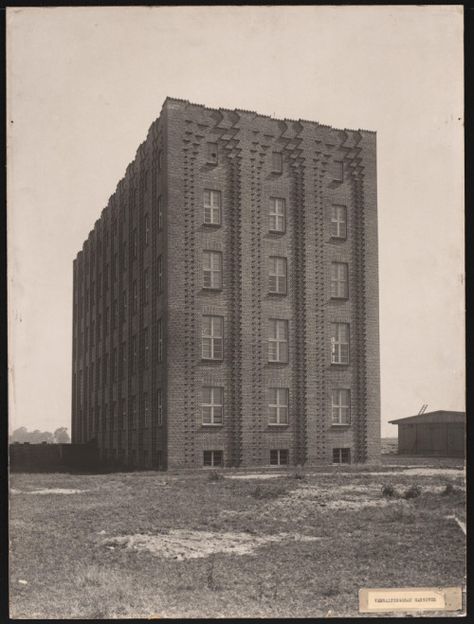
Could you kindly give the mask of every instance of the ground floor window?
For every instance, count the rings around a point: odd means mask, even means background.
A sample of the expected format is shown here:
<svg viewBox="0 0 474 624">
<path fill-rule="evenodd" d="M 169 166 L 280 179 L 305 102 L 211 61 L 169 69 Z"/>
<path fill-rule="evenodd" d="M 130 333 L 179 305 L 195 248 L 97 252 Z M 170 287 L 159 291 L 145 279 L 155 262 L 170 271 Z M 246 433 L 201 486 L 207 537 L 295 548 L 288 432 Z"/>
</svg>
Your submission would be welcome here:
<svg viewBox="0 0 474 624">
<path fill-rule="evenodd" d="M 333 462 L 338 464 L 343 463 L 351 463 L 351 453 L 350 448 L 333 448 Z"/>
<path fill-rule="evenodd" d="M 203 466 L 223 466 L 223 451 L 219 450 L 207 450 L 203 452 Z"/>
<path fill-rule="evenodd" d="M 271 449 L 270 452 L 270 465 L 288 465 L 289 461 L 289 453 L 288 449 Z"/>
</svg>

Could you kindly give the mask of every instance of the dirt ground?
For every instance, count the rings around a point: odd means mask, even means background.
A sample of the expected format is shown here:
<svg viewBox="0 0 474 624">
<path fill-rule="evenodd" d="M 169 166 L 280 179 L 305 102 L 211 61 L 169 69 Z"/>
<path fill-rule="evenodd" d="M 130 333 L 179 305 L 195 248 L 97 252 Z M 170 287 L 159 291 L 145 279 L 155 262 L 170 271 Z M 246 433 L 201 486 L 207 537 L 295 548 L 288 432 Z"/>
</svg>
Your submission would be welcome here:
<svg viewBox="0 0 474 624">
<path fill-rule="evenodd" d="M 10 594 L 11 616 L 20 618 L 231 617 L 313 617 L 358 615 L 358 590 L 363 587 L 465 586 L 465 474 L 459 461 L 434 460 L 393 462 L 389 455 L 381 466 L 322 467 L 282 471 L 167 473 L 140 472 L 93 475 L 46 474 L 12 474 L 11 479 L 10 514 Z"/>
</svg>

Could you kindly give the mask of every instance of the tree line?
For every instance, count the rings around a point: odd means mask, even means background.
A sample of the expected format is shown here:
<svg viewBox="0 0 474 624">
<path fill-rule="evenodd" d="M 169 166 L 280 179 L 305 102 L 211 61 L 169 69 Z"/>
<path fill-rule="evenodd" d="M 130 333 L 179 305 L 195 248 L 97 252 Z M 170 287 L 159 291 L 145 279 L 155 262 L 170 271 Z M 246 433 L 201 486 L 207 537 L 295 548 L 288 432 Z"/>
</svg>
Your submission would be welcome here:
<svg viewBox="0 0 474 624">
<path fill-rule="evenodd" d="M 66 443 L 70 443 L 70 437 L 66 427 L 60 427 L 53 432 L 36 430 L 32 431 L 28 431 L 26 427 L 21 427 L 14 430 L 9 437 L 9 443 L 16 443 L 14 442 L 22 443 L 26 442 L 33 443 L 42 443 L 44 442 L 52 444 Z"/>
</svg>

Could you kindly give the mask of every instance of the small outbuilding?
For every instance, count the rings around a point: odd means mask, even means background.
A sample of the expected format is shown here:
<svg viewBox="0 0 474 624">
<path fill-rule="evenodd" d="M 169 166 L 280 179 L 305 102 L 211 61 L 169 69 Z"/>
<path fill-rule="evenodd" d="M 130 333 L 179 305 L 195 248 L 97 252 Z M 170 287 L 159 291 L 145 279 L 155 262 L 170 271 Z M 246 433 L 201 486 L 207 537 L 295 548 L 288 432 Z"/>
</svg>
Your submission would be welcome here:
<svg viewBox="0 0 474 624">
<path fill-rule="evenodd" d="M 466 416 L 465 412 L 439 410 L 390 421 L 390 423 L 398 425 L 398 453 L 405 455 L 460 457 L 465 457 L 465 432 Z"/>
</svg>

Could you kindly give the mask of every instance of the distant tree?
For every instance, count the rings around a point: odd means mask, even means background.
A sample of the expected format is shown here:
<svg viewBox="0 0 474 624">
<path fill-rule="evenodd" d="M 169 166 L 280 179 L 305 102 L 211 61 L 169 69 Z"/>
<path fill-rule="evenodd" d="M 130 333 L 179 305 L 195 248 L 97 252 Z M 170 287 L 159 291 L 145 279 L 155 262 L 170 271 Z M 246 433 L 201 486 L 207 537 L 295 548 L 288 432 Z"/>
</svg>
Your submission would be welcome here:
<svg viewBox="0 0 474 624">
<path fill-rule="evenodd" d="M 67 431 L 67 427 L 60 427 L 54 431 L 54 441 L 57 443 L 70 443 L 70 437 Z"/>
<path fill-rule="evenodd" d="M 54 443 L 55 439 L 53 434 L 51 432 L 36 430 L 29 432 L 26 427 L 20 427 L 12 432 L 10 439 L 10 443 L 18 442 L 21 443 L 27 442 L 34 443 L 40 443 L 45 442 L 50 443 Z"/>
</svg>

